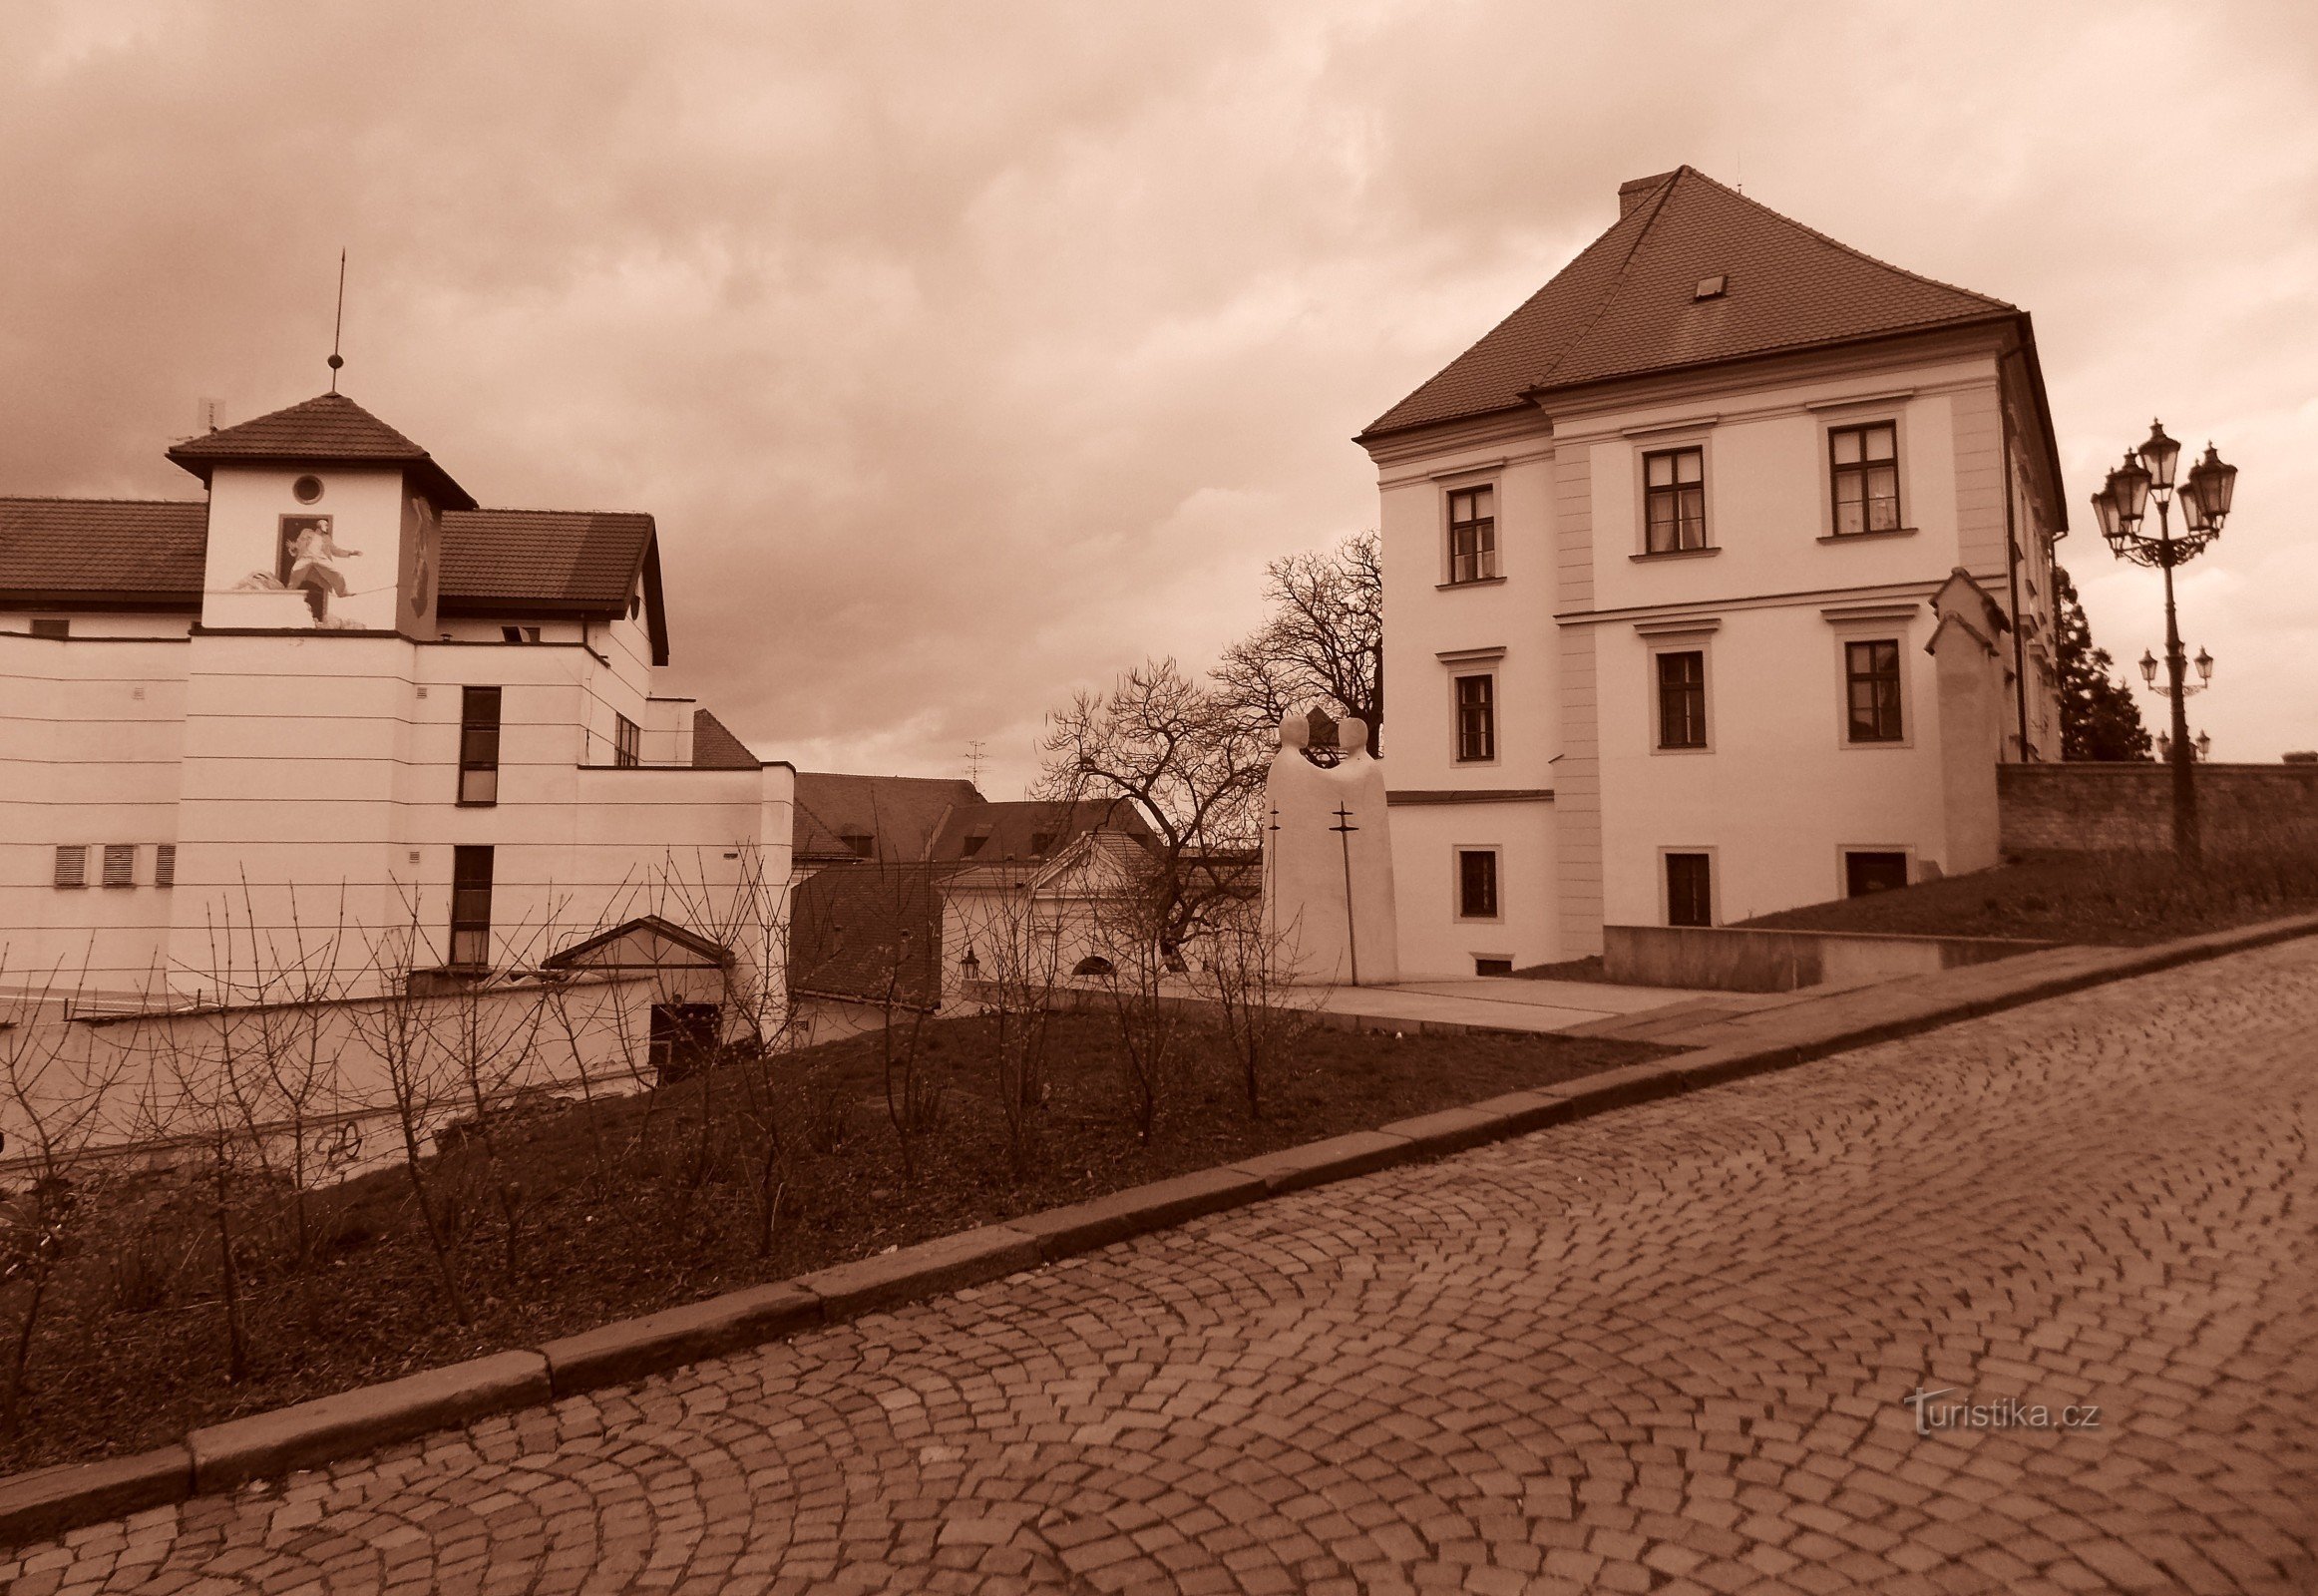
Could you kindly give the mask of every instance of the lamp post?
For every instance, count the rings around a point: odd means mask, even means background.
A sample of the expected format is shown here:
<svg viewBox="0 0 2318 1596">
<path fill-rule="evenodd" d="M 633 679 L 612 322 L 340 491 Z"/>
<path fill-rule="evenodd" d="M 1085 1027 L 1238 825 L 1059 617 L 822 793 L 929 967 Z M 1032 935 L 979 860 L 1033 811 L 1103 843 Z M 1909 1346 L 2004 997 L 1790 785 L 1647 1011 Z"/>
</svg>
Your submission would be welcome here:
<svg viewBox="0 0 2318 1596">
<path fill-rule="evenodd" d="M 2195 864 L 2201 855 L 2194 777 L 2195 746 L 2188 734 L 2185 705 L 2187 665 L 2178 627 L 2172 571 L 2200 553 L 2219 536 L 2230 508 L 2237 469 L 2222 462 L 2211 444 L 2178 489 L 2185 527 L 2179 536 L 2170 532 L 2169 518 L 2179 446 L 2153 421 L 2149 438 L 2136 449 L 2128 449 L 2093 502 L 2103 536 L 2116 557 L 2161 570 L 2164 582 L 2166 690 L 2170 701 L 2170 735 L 2165 741 L 2166 760 L 2171 768 L 2173 842 L 2178 859 Z M 2156 501 L 2159 526 L 2154 538 L 2141 531 L 2150 498 Z M 2200 652 L 2200 674 L 2210 676 L 2210 656 Z M 2153 678 L 2154 661 L 2148 661 L 2143 673 Z"/>
</svg>

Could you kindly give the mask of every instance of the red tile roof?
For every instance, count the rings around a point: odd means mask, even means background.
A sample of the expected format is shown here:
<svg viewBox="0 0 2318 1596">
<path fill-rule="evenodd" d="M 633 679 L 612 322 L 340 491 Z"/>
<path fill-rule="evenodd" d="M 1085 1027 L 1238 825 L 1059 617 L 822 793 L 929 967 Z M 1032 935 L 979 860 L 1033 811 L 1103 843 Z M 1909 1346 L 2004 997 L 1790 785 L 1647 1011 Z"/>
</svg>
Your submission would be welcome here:
<svg viewBox="0 0 2318 1596">
<path fill-rule="evenodd" d="M 444 514 L 444 600 L 455 598 L 461 611 L 485 612 L 493 605 L 545 600 L 583 606 L 602 613 L 624 612 L 654 539 L 656 527 L 650 514 L 478 509 Z"/>
<path fill-rule="evenodd" d="M 692 767 L 697 768 L 732 769 L 758 769 L 764 763 L 707 709 L 699 708 L 694 711 Z"/>
<path fill-rule="evenodd" d="M 207 483 L 212 467 L 220 463 L 361 463 L 402 464 L 414 468 L 441 507 L 473 510 L 475 501 L 434 461 L 428 451 L 376 418 L 343 394 L 328 393 L 239 424 L 185 440 L 167 451 L 168 458 Z"/>
<path fill-rule="evenodd" d="M 198 502 L 30 498 L 0 498 L 0 595 L 12 602 L 72 606 L 77 601 L 170 608 L 197 606 L 203 578 L 207 506 Z"/>
<path fill-rule="evenodd" d="M 659 595 L 654 522 L 647 514 L 474 510 L 445 513 L 440 607 L 444 613 L 477 616 L 546 614 L 607 619 L 623 613 L 640 576 L 657 662 L 665 662 L 666 646 Z M 198 609 L 201 601 L 207 506 L 200 502 L 0 498 L 0 597 L 16 602 Z"/>
<path fill-rule="evenodd" d="M 1507 319 L 1363 431 L 1362 442 L 1400 430 L 1520 407 L 1537 391 L 2019 313 L 2014 305 L 1899 269 L 1859 252 L 1730 190 L 1686 166 L 1622 190 L 1623 215 Z M 1697 298 L 1700 281 L 1714 275 L 1727 279 L 1721 296 Z"/>
<path fill-rule="evenodd" d="M 975 803 L 954 807 L 943 822 L 926 857 L 938 862 L 969 861 L 978 865 L 1005 861 L 1051 858 L 1083 833 L 1104 827 L 1140 838 L 1150 837 L 1149 827 L 1132 807 L 1098 800 L 1081 800 L 1072 805 L 1031 800 Z"/>
<path fill-rule="evenodd" d="M 985 802 L 971 782 L 954 779 L 800 772 L 796 776 L 793 836 L 794 855 L 800 864 L 860 858 L 846 838 L 856 836 L 871 838 L 874 858 L 891 863 L 923 861 L 952 807 Z"/>
</svg>

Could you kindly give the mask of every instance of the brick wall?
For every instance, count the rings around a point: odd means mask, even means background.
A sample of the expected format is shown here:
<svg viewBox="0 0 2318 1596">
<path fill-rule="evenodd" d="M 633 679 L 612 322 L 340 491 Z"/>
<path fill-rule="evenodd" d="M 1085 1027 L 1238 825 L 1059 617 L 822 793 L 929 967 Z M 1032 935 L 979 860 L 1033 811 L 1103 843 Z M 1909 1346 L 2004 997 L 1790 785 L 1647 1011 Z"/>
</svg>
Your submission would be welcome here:
<svg viewBox="0 0 2318 1596">
<path fill-rule="evenodd" d="M 2004 764 L 1999 767 L 2000 845 L 2007 855 L 2046 851 L 2161 850 L 2171 847 L 2170 769 L 2153 763 L 2087 763 Z M 2251 848 L 2292 836 L 2305 841 L 2318 839 L 2318 764 L 2200 764 L 2195 771 L 2202 836 L 2208 848 Z"/>
</svg>

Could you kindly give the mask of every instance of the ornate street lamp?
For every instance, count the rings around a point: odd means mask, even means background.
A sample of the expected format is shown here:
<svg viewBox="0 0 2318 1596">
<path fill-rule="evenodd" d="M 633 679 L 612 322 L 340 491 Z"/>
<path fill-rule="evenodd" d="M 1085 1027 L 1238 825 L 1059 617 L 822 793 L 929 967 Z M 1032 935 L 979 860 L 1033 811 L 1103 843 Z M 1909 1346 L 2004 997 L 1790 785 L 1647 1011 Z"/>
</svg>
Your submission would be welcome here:
<svg viewBox="0 0 2318 1596">
<path fill-rule="evenodd" d="M 2154 421 L 2148 439 L 2125 454 L 2093 501 L 2103 538 L 2118 558 L 2159 569 L 2164 577 L 2166 689 L 2171 709 L 2169 734 L 2159 738 L 2160 756 L 2172 769 L 2173 840 L 2178 858 L 2194 863 L 2201 855 L 2193 765 L 2211 739 L 2188 737 L 2185 699 L 2211 681 L 2212 657 L 2201 648 L 2196 663 L 2200 683 L 2190 687 L 2177 621 L 2173 569 L 2198 555 L 2219 536 L 2230 509 L 2237 469 L 2222 462 L 2211 444 L 2177 489 L 2184 525 L 2177 537 L 2168 524 L 2180 446 Z M 2155 499 L 2159 529 L 2153 538 L 2142 533 L 2147 503 Z M 2157 660 L 2146 652 L 2140 663 L 2145 682 L 2154 687 Z"/>
</svg>

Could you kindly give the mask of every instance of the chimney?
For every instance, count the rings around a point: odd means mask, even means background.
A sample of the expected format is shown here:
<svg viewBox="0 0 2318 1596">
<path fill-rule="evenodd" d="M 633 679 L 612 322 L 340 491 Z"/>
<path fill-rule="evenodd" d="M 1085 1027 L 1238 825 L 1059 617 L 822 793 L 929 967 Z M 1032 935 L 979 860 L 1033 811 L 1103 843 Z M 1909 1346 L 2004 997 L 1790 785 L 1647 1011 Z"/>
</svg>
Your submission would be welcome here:
<svg viewBox="0 0 2318 1596">
<path fill-rule="evenodd" d="M 1620 214 L 1621 220 L 1679 174 L 1679 169 L 1626 182 L 1619 188 Z"/>
</svg>

